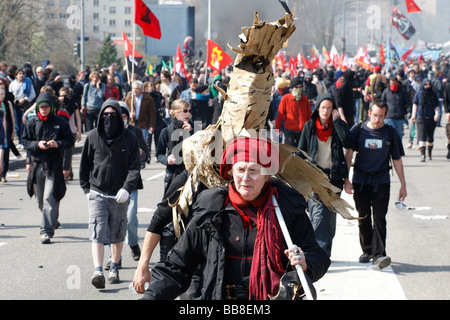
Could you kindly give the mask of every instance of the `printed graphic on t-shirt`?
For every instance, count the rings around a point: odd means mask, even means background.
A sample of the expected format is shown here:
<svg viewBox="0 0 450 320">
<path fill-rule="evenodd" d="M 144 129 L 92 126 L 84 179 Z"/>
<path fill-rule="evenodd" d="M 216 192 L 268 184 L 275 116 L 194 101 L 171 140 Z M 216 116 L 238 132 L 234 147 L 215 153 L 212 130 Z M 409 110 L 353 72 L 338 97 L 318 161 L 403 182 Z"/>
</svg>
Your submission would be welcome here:
<svg viewBox="0 0 450 320">
<path fill-rule="evenodd" d="M 384 142 L 380 139 L 366 139 L 365 142 L 365 148 L 368 149 L 382 149 L 383 143 Z"/>
</svg>

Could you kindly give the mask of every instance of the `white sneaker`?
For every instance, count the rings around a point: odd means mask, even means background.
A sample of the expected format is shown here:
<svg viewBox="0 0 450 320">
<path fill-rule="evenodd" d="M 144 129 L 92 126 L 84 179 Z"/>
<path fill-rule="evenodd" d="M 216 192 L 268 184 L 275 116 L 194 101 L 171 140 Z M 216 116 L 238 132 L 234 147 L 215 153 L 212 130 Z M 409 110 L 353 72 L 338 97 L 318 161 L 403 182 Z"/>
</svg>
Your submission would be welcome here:
<svg viewBox="0 0 450 320">
<path fill-rule="evenodd" d="M 119 273 L 117 269 L 118 268 L 112 268 L 109 270 L 108 281 L 110 284 L 114 284 L 119 283 Z"/>
</svg>

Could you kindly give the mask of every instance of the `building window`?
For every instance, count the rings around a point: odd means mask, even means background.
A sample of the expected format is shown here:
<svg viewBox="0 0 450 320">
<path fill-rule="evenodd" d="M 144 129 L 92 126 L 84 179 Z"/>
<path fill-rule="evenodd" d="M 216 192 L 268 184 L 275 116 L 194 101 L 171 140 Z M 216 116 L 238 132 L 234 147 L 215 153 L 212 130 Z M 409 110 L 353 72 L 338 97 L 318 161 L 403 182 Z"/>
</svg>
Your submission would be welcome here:
<svg viewBox="0 0 450 320">
<path fill-rule="evenodd" d="M 94 32 L 99 32 L 99 26 L 94 26 L 93 29 Z"/>
<path fill-rule="evenodd" d="M 112 26 L 116 26 L 116 20 L 110 20 L 109 22 L 109 26 L 114 27 Z"/>
<path fill-rule="evenodd" d="M 96 7 L 100 6 L 99 5 L 99 0 L 94 0 L 93 2 L 93 6 Z"/>
<path fill-rule="evenodd" d="M 109 10 L 110 15 L 111 14 L 115 14 L 116 12 L 116 7 L 110 7 Z"/>
<path fill-rule="evenodd" d="M 126 27 L 131 26 L 131 20 L 125 20 L 125 26 L 128 26 Z"/>
<path fill-rule="evenodd" d="M 132 8 L 130 7 L 125 7 L 124 9 L 124 13 L 127 14 L 131 14 L 131 12 Z"/>
</svg>

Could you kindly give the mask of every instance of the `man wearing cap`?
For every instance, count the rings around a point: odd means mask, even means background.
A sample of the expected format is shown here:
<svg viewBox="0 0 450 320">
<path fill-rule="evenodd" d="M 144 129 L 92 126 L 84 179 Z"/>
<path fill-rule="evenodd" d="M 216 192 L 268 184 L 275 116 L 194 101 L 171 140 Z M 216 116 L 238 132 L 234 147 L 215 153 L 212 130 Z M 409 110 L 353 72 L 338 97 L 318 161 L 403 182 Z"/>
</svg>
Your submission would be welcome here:
<svg viewBox="0 0 450 320">
<path fill-rule="evenodd" d="M 299 77 L 291 78 L 291 92 L 283 96 L 278 107 L 278 115 L 276 119 L 275 129 L 279 131 L 284 119 L 285 135 L 285 144 L 297 147 L 300 139 L 301 133 L 306 122 L 310 120 L 312 112 L 308 98 L 302 93 L 303 87 L 303 78 Z"/>
<path fill-rule="evenodd" d="M 36 104 L 36 110 L 37 116 L 30 119 L 26 124 L 23 137 L 24 146 L 31 155 L 31 166 L 28 173 L 27 184 L 27 191 L 31 198 L 35 194 L 38 201 L 38 206 L 42 213 L 41 230 L 41 243 L 46 244 L 50 243 L 50 238 L 54 235 L 54 231 L 59 225 L 58 219 L 59 215 L 59 202 L 64 197 L 66 189 L 63 174 L 63 150 L 72 147 L 74 140 L 69 124 L 63 119 L 54 115 L 54 108 L 55 104 L 52 97 L 49 93 L 43 93 L 39 95 Z"/>
</svg>

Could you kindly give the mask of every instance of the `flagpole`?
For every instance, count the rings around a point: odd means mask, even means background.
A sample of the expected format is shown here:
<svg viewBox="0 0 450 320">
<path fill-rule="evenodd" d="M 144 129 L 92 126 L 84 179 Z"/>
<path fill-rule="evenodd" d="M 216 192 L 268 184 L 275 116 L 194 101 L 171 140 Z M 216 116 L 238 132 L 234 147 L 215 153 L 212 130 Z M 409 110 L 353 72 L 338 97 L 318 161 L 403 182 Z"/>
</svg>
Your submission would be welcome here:
<svg viewBox="0 0 450 320">
<path fill-rule="evenodd" d="M 136 28 L 136 23 L 134 23 L 133 26 L 133 36 L 132 65 L 131 84 L 131 98 L 130 103 L 131 101 L 130 111 L 130 115 L 133 114 L 134 110 L 134 103 L 135 105 L 134 96 L 133 85 L 134 81 L 132 80 L 134 80 L 135 56 L 135 52 Z M 134 124 L 134 119 L 135 117 L 134 116 L 131 120 L 130 118 L 130 123 Z M 134 17 L 136 17 L 136 2 L 134 8 L 135 10 Z"/>
<path fill-rule="evenodd" d="M 126 52 L 127 54 L 126 49 L 126 41 L 125 36 L 126 36 L 124 32 L 122 31 L 123 35 L 122 33 L 123 39 L 123 44 L 124 56 L 125 64 L 127 72 L 127 81 L 129 84 L 130 78 L 128 66 L 127 60 L 128 58 Z"/>
<path fill-rule="evenodd" d="M 211 40 L 211 0 L 208 0 L 208 39 L 206 40 Z M 207 84 L 208 72 L 208 51 L 207 49 L 206 56 L 206 61 L 205 72 L 205 76 L 204 83 Z"/>
</svg>

